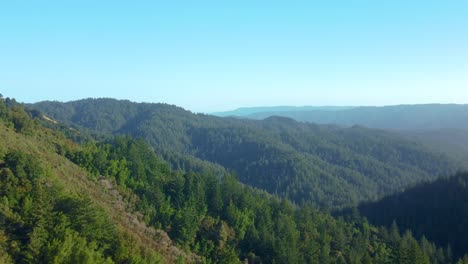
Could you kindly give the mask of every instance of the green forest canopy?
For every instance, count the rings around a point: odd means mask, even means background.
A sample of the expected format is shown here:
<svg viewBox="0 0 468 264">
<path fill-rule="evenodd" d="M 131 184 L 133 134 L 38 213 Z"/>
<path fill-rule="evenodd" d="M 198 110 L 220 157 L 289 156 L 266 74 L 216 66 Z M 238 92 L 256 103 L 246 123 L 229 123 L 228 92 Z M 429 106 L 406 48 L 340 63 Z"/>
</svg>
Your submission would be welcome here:
<svg viewBox="0 0 468 264">
<path fill-rule="evenodd" d="M 389 229 L 373 227 L 364 219 L 355 214 L 347 219 L 333 217 L 309 206 L 298 207 L 285 200 L 241 184 L 233 176 L 171 170 L 144 141 L 125 137 L 110 138 L 104 142 L 89 141 L 81 145 L 66 140 L 60 131 L 66 127 L 57 126 L 52 130 L 44 128 L 39 119 L 31 119 L 32 113 L 9 101 L 0 99 L 1 130 L 3 142 L 1 150 L 1 170 L 2 184 L 0 190 L 2 205 L 0 213 L 0 248 L 3 262 L 16 261 L 29 262 L 33 259 L 51 260 L 60 258 L 69 263 L 88 262 L 144 263 L 158 260 L 157 256 L 131 247 L 122 236 L 122 230 L 114 218 L 110 218 L 110 212 L 97 203 L 106 192 L 102 190 L 86 198 L 66 191 L 67 184 L 77 179 L 67 174 L 58 173 L 53 157 L 64 164 L 75 163 L 87 171 L 88 181 L 95 181 L 101 178 L 113 183 L 124 199 L 129 199 L 146 224 L 168 232 L 171 238 L 183 251 L 196 253 L 204 262 L 237 263 L 247 258 L 251 263 L 385 263 L 390 261 L 404 263 L 451 263 L 453 257 L 449 250 L 443 250 L 425 239 L 418 241 L 408 232 L 401 234 L 395 225 Z M 63 190 L 56 182 L 63 182 Z M 44 206 L 31 206 L 37 202 Z M 179 261 L 191 261 L 188 257 Z M 36 163 L 33 157 L 40 157 Z M 24 146 L 18 142 L 28 142 Z"/>
</svg>

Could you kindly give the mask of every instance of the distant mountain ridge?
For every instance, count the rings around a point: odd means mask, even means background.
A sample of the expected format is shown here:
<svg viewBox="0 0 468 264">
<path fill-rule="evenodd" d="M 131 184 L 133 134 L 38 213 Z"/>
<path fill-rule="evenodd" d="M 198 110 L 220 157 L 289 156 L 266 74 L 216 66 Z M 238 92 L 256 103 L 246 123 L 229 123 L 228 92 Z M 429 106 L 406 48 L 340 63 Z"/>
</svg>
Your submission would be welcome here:
<svg viewBox="0 0 468 264">
<path fill-rule="evenodd" d="M 269 107 L 242 107 L 231 111 L 227 111 L 215 112 L 211 114 L 224 117 L 231 116 L 239 116 L 243 117 L 252 115 L 259 114 L 267 113 L 273 115 L 284 112 L 301 111 L 313 111 L 319 110 L 328 111 L 334 111 L 350 109 L 356 107 L 348 106 L 273 106 Z"/>
<path fill-rule="evenodd" d="M 401 130 L 410 129 L 439 129 L 443 128 L 460 129 L 468 129 L 468 104 L 421 104 L 419 105 L 402 105 L 375 107 L 371 106 L 351 107 L 338 107 L 332 111 L 327 108 L 312 108 L 308 109 L 288 107 L 271 110 L 268 108 L 254 108 L 248 112 L 242 111 L 238 111 L 226 112 L 230 115 L 253 119 L 263 119 L 275 115 L 289 117 L 298 121 L 318 123 L 319 124 L 334 124 L 342 126 L 346 126 L 361 125 L 372 128 L 391 129 Z"/>
<path fill-rule="evenodd" d="M 43 102 L 28 106 L 39 110 L 55 120 L 97 132 L 128 135 L 143 138 L 177 168 L 191 168 L 196 164 L 209 162 L 215 166 L 221 165 L 228 170 L 235 171 L 242 182 L 288 198 L 296 202 L 313 202 L 322 206 L 341 206 L 352 205 L 364 200 L 371 200 L 404 188 L 423 180 L 435 180 L 438 176 L 454 173 L 458 165 L 446 157 L 435 153 L 420 145 L 392 133 L 360 127 L 344 128 L 333 126 L 322 126 L 297 122 L 289 118 L 272 117 L 262 121 L 218 117 L 201 114 L 194 114 L 179 107 L 163 104 L 135 103 L 110 99 L 86 99 L 67 103 L 51 102 Z"/>
</svg>

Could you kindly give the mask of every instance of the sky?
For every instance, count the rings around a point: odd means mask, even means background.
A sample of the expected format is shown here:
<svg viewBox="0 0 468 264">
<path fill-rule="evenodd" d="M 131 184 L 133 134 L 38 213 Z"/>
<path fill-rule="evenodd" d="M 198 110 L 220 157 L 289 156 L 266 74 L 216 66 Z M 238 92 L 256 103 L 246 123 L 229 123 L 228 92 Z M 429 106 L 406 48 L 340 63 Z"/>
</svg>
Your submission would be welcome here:
<svg viewBox="0 0 468 264">
<path fill-rule="evenodd" d="M 178 105 L 196 112 L 209 112 L 233 109 L 239 107 L 287 105 L 381 105 L 435 103 L 468 103 L 468 0 L 437 1 L 425 0 L 360 1 L 356 0 L 304 1 L 243 1 L 121 1 L 117 0 L 41 1 L 12 0 L 0 2 L 0 94 L 28 103 L 46 100 L 68 101 L 84 98 L 108 97 L 143 102 L 161 102 Z"/>
</svg>

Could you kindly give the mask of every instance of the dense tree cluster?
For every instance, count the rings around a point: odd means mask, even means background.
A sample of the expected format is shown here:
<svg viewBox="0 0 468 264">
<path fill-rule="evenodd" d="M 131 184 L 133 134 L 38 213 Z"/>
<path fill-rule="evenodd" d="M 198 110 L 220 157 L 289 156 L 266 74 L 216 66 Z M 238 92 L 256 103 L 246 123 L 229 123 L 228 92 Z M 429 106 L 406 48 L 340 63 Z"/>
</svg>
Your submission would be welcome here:
<svg viewBox="0 0 468 264">
<path fill-rule="evenodd" d="M 161 161 L 143 140 L 134 140 L 129 137 L 119 137 L 104 143 L 90 143 L 77 150 L 65 153 L 68 158 L 97 175 L 108 177 L 117 183 L 120 187 L 137 195 L 139 199 L 137 206 L 139 211 L 143 213 L 148 224 L 167 231 L 173 240 L 181 247 L 200 255 L 209 263 L 239 263 L 242 259 L 253 263 L 451 263 L 452 259 L 449 251 L 440 249 L 425 239 L 417 241 L 409 231 L 401 235 L 396 226 L 388 230 L 384 228 L 378 229 L 368 224 L 366 220 L 356 215 L 347 219 L 333 217 L 308 206 L 297 207 L 287 201 L 240 184 L 233 176 L 174 171 Z"/>
<path fill-rule="evenodd" d="M 84 196 L 68 195 L 55 186 L 48 173 L 47 167 L 40 163 L 32 156 L 20 151 L 13 151 L 0 158 L 3 162 L 0 172 L 0 257 L 1 263 L 115 263 L 134 262 L 153 259 L 157 262 L 160 258 L 155 255 L 143 258 L 117 230 L 116 226 L 103 209 L 95 205 L 91 198 Z"/>
<path fill-rule="evenodd" d="M 0 118 L 6 126 L 6 127 L 13 128 L 16 132 L 20 133 L 29 134 L 34 130 L 34 123 L 32 119 L 33 115 L 39 111 L 34 111 L 26 112 L 24 108 L 21 104 L 17 103 L 15 99 L 9 98 L 3 98 L 0 94 Z"/>
<path fill-rule="evenodd" d="M 32 150 L 37 150 L 37 145 L 56 145 L 69 146 L 62 135 L 43 128 L 38 120 L 31 119 L 39 114 L 27 111 L 12 99 L 8 98 L 4 99 L 0 95 L 0 129 L 2 129 L 0 144 L 0 263 L 147 263 L 157 263 L 161 261 L 161 257 L 151 249 L 142 248 L 134 244 L 133 238 L 120 231 L 102 206 L 97 204 L 92 197 L 84 193 L 78 195 L 64 190 L 62 182 L 58 180 L 50 165 L 36 153 L 32 154 Z M 25 146 L 12 144 L 8 141 L 17 141 L 10 136 L 31 139 Z"/>
<path fill-rule="evenodd" d="M 359 207 L 359 211 L 373 223 L 379 225 L 389 225 L 395 220 L 402 228 L 411 228 L 417 237 L 425 236 L 431 240 L 443 245 L 450 244 L 456 257 L 467 253 L 468 243 L 468 206 L 466 202 L 468 199 L 468 173 L 460 173 L 452 177 L 443 178 L 431 183 L 424 183 L 414 187 L 402 193 L 387 197 L 377 202 L 364 204 Z"/>
<path fill-rule="evenodd" d="M 422 146 L 391 133 L 359 127 L 343 128 L 302 123 L 286 118 L 274 117 L 261 121 L 221 118 L 200 114 L 193 114 L 178 107 L 162 104 L 141 104 L 110 99 L 87 99 L 68 103 L 44 102 L 31 106 L 62 122 L 91 130 L 96 133 L 121 134 L 142 138 L 177 169 L 194 170 L 201 172 L 208 166 L 219 169 L 220 165 L 230 171 L 234 171 L 241 182 L 287 198 L 297 203 L 312 202 L 321 207 L 340 207 L 354 205 L 363 200 L 372 200 L 405 188 L 422 180 L 432 180 L 439 176 L 452 174 L 459 166 L 442 155 L 435 154 Z"/>
</svg>

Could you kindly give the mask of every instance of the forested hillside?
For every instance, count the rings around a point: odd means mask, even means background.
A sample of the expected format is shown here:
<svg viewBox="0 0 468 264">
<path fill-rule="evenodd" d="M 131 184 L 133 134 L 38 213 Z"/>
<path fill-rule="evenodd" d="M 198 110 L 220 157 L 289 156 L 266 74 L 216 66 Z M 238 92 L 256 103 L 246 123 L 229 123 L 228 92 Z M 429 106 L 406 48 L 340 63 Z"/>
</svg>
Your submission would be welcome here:
<svg viewBox="0 0 468 264">
<path fill-rule="evenodd" d="M 446 129 L 428 130 L 402 130 L 397 132 L 411 140 L 420 142 L 427 146 L 431 149 L 436 152 L 443 153 L 448 156 L 462 164 L 464 169 L 468 169 L 468 130 L 458 129 L 454 129 L 444 128 Z"/>
<path fill-rule="evenodd" d="M 158 153 L 171 162 L 174 168 L 188 169 L 205 168 L 208 164 L 214 168 L 219 168 L 215 163 L 236 173 L 241 182 L 290 199 L 298 203 L 311 201 L 322 207 L 339 207 L 349 205 L 356 205 L 359 201 L 375 199 L 424 180 L 434 180 L 439 176 L 454 173 L 459 165 L 440 154 L 436 154 L 422 146 L 391 133 L 359 127 L 343 128 L 302 123 L 286 118 L 273 117 L 262 121 L 244 120 L 217 117 L 200 114 L 193 114 L 178 107 L 162 104 L 141 104 L 110 99 L 87 99 L 68 103 L 44 102 L 29 106 L 41 111 L 51 118 L 78 128 L 86 128 L 97 133 L 107 133 L 129 135 L 142 138 L 156 149 Z"/>
<path fill-rule="evenodd" d="M 400 227 L 411 229 L 417 238 L 424 235 L 429 239 L 440 244 L 450 244 L 454 252 L 458 256 L 467 252 L 468 246 L 468 209 L 468 173 L 461 173 L 452 177 L 440 179 L 432 183 L 421 184 L 402 193 L 387 197 L 375 203 L 370 203 L 359 206 L 359 211 L 373 223 L 377 225 L 383 225 L 390 226 L 394 220 Z"/>
<path fill-rule="evenodd" d="M 13 100 L 0 98 L 0 263 L 150 263 L 173 262 L 180 260 L 194 261 L 199 258 L 175 247 L 165 232 L 153 228 L 144 224 L 142 217 L 135 210 L 133 203 L 136 196 L 119 189 L 115 189 L 109 181 L 87 172 L 60 154 L 60 149 L 80 149 L 79 145 L 66 139 L 62 133 L 44 128 L 39 119 L 32 119 L 38 112 L 27 112 Z"/>
<path fill-rule="evenodd" d="M 111 137 L 104 142 L 89 141 L 80 145 L 66 139 L 62 133 L 66 127 L 57 124 L 48 130 L 41 125 L 51 121 L 36 112 L 26 112 L 13 101 L 0 99 L 1 184 L 0 189 L 1 206 L 0 215 L 0 254 L 2 262 L 34 263 L 38 261 L 49 263 L 138 263 L 169 262 L 239 263 L 243 260 L 254 263 L 452 263 L 453 259 L 449 252 L 426 240 L 416 241 L 408 230 L 402 235 L 396 227 L 378 229 L 368 224 L 366 220 L 354 215 L 346 219 L 332 217 L 309 206 L 298 207 L 285 200 L 241 184 L 231 175 L 171 170 L 143 140 L 135 140 L 129 137 Z M 171 241 L 164 238 L 165 231 L 181 250 L 171 246 Z"/>
<path fill-rule="evenodd" d="M 390 130 L 406 137 L 413 141 L 417 141 L 440 153 L 447 155 L 463 164 L 464 168 L 468 168 L 468 162 L 466 158 L 468 154 L 468 126 L 466 120 L 468 120 L 468 105 L 442 104 L 429 104 L 427 105 L 404 105 L 376 107 L 264 107 L 242 108 L 227 112 L 213 113 L 219 116 L 232 116 L 240 118 L 263 119 L 273 116 L 279 116 L 292 118 L 298 121 L 322 124 L 333 124 L 346 127 L 358 125 L 374 128 Z"/>
</svg>

